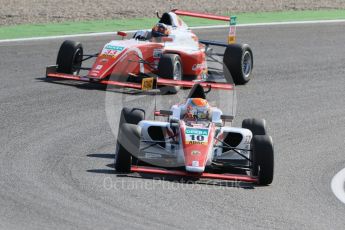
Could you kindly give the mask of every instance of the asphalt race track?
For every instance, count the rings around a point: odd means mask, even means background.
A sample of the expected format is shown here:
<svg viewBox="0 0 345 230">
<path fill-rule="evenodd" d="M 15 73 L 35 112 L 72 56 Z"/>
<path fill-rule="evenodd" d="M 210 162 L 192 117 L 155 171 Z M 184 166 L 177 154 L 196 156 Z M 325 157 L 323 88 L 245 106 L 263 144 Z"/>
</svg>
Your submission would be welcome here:
<svg viewBox="0 0 345 230">
<path fill-rule="evenodd" d="M 170 180 L 163 181 L 137 175 L 119 175 L 114 172 L 113 165 L 115 139 L 106 117 L 105 100 L 105 91 L 97 87 L 56 84 L 44 81 L 45 66 L 54 63 L 61 40 L 55 40 L 19 43 L 0 43 L 0 112 L 0 229 L 188 229 L 345 229 L 345 206 L 332 193 L 330 185 L 333 176 L 345 166 L 344 147 L 345 125 L 345 36 L 344 23 L 321 24 L 248 27 L 238 28 L 238 41 L 251 44 L 255 57 L 255 77 L 248 85 L 237 87 L 238 104 L 235 125 L 240 125 L 243 118 L 249 117 L 266 118 L 275 144 L 275 177 L 272 186 L 262 187 L 230 183 L 181 183 Z M 87 51 L 96 52 L 110 37 L 81 39 Z M 227 29 L 208 29 L 207 32 L 197 31 L 202 39 L 226 39 Z"/>
</svg>

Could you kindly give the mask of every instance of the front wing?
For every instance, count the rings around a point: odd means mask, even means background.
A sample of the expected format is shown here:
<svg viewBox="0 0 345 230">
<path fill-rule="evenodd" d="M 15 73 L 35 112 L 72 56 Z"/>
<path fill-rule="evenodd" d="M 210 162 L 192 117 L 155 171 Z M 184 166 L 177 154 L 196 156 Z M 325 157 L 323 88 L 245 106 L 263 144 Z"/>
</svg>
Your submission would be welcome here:
<svg viewBox="0 0 345 230">
<path fill-rule="evenodd" d="M 246 182 L 257 183 L 258 181 L 257 177 L 249 176 L 250 175 L 230 174 L 223 174 L 205 173 L 199 174 L 189 173 L 185 171 L 175 170 L 170 170 L 157 168 L 147 167 L 136 166 L 132 166 L 131 169 L 132 172 L 143 173 L 152 174 L 171 175 L 187 177 L 200 178 L 217 179 L 224 180 L 241 181 Z"/>
<path fill-rule="evenodd" d="M 132 82 L 123 82 L 111 80 L 100 80 L 92 82 L 105 85 L 110 85 L 128 88 L 132 88 L 142 90 L 147 90 L 155 88 L 154 83 L 148 84 L 152 87 L 146 87 L 144 82 L 140 83 Z M 76 75 L 61 73 L 56 73 L 56 66 L 48 66 L 46 72 L 46 77 L 49 78 L 61 79 L 79 81 L 88 82 L 93 79 Z M 161 86 L 179 86 L 187 88 L 192 88 L 196 82 L 190 81 L 178 80 L 180 81 L 170 79 L 162 78 L 155 78 L 156 85 Z M 234 86 L 232 84 L 207 82 L 197 82 L 203 87 L 208 88 L 206 87 L 211 87 L 215 89 L 221 89 L 232 90 Z M 153 82 L 153 77 L 152 80 Z"/>
</svg>

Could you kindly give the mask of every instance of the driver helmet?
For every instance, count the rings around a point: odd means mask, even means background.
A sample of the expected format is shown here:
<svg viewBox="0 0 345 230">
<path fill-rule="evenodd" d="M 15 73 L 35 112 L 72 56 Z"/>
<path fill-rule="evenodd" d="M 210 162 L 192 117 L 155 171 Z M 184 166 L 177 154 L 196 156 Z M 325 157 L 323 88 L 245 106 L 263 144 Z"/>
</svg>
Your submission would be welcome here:
<svg viewBox="0 0 345 230">
<path fill-rule="evenodd" d="M 209 107 L 207 100 L 200 98 L 192 98 L 188 100 L 186 107 L 186 111 L 185 118 L 192 119 L 208 119 L 210 105 Z"/>
<path fill-rule="evenodd" d="M 152 29 L 152 37 L 159 37 L 168 36 L 170 34 L 170 30 L 168 26 L 163 23 L 157 23 Z"/>
</svg>

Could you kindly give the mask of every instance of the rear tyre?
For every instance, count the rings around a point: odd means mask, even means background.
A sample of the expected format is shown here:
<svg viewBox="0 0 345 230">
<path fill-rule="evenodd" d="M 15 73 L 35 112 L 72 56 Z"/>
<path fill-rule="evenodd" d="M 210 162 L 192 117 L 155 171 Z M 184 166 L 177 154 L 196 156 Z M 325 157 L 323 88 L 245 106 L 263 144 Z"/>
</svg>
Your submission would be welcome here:
<svg viewBox="0 0 345 230">
<path fill-rule="evenodd" d="M 267 134 L 266 127 L 266 121 L 263 119 L 256 119 L 252 118 L 250 119 L 244 119 L 242 123 L 242 128 L 244 128 L 248 129 L 252 132 L 253 136 L 256 135 L 265 135 Z"/>
<path fill-rule="evenodd" d="M 266 185 L 271 184 L 273 180 L 274 168 L 274 151 L 272 139 L 270 136 L 266 135 L 255 135 L 252 139 L 252 161 L 253 161 L 252 165 L 253 175 L 258 177 L 258 184 L 261 185 Z"/>
<path fill-rule="evenodd" d="M 251 48 L 246 44 L 234 44 L 232 45 L 228 45 L 224 53 L 223 62 L 223 67 L 225 78 L 227 82 L 231 82 L 237 85 L 241 85 L 245 84 L 252 78 L 253 60 L 253 56 Z"/>
<path fill-rule="evenodd" d="M 170 79 L 175 80 L 182 80 L 183 72 L 181 60 L 180 56 L 176 54 L 163 54 L 160 59 L 158 66 L 158 75 L 162 78 Z M 175 94 L 179 91 L 180 87 L 178 86 L 165 86 L 160 88 L 160 91 L 164 94 Z"/>
<path fill-rule="evenodd" d="M 65 40 L 60 47 L 56 63 L 58 67 L 57 68 L 57 72 L 61 73 L 72 74 L 76 75 L 79 73 L 82 62 L 83 54 L 83 48 L 81 43 L 69 40 Z"/>
<path fill-rule="evenodd" d="M 135 133 L 135 129 L 134 127 L 130 128 L 127 127 L 126 124 L 134 125 L 136 127 L 139 122 L 144 119 L 145 116 L 144 111 L 138 109 L 126 107 L 122 109 L 120 117 L 118 136 L 115 153 L 115 170 L 118 172 L 129 173 L 133 161 L 137 163 L 138 159 L 129 151 L 134 151 L 139 148 L 138 141 L 138 134 Z M 129 138 L 134 136 L 134 138 Z M 123 137 L 122 139 L 119 137 Z"/>
</svg>

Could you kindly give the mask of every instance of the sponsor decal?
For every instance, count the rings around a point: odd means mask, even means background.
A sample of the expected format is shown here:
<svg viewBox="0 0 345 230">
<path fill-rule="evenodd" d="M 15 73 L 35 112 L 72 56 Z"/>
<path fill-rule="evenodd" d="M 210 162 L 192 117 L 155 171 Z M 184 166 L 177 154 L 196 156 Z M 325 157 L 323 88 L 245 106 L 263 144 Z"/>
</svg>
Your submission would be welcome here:
<svg viewBox="0 0 345 230">
<path fill-rule="evenodd" d="M 95 70 L 101 70 L 103 66 L 104 65 L 97 65 L 95 68 Z"/>
<path fill-rule="evenodd" d="M 200 153 L 200 151 L 196 150 L 191 151 L 191 154 L 194 155 L 199 155 Z"/>
<path fill-rule="evenodd" d="M 149 153 L 145 153 L 145 158 L 151 159 L 160 158 L 161 158 L 161 155 L 159 154 Z"/>
<path fill-rule="evenodd" d="M 146 91 L 149 90 L 153 89 L 153 86 L 154 78 L 143 78 L 142 81 L 142 90 Z"/>
<path fill-rule="evenodd" d="M 228 39 L 228 44 L 232 44 L 236 43 L 236 37 L 234 36 L 229 36 Z"/>
<path fill-rule="evenodd" d="M 103 54 L 100 55 L 103 57 L 109 57 L 114 58 L 118 55 L 112 55 L 103 53 Z"/>
<path fill-rule="evenodd" d="M 120 52 L 124 50 L 124 47 L 122 46 L 118 46 L 110 45 L 111 44 L 107 45 L 106 44 L 105 49 L 112 50 L 114 50 Z"/>
<path fill-rule="evenodd" d="M 199 161 L 192 161 L 192 166 L 195 167 L 199 167 Z"/>
<path fill-rule="evenodd" d="M 236 31 L 236 27 L 234 26 L 230 26 L 229 33 L 229 35 L 235 35 Z"/>
<path fill-rule="evenodd" d="M 202 141 L 187 141 L 186 143 L 189 145 L 207 145 L 207 140 L 206 142 Z"/>
<path fill-rule="evenodd" d="M 185 132 L 187 134 L 192 134 L 199 135 L 208 136 L 208 129 L 197 129 L 187 128 Z"/>
<path fill-rule="evenodd" d="M 198 144 L 207 145 L 208 141 L 208 129 L 197 129 L 187 128 L 185 132 L 185 136 L 186 138 L 185 140 L 186 144 Z"/>
<path fill-rule="evenodd" d="M 123 51 L 125 47 L 120 46 L 116 46 L 112 45 L 108 44 L 110 45 L 106 45 L 104 49 L 103 48 L 101 56 L 104 57 L 108 57 L 106 56 L 110 57 L 108 56 L 115 58 L 119 53 Z"/>
<path fill-rule="evenodd" d="M 234 26 L 230 26 L 228 38 L 228 44 L 234 44 L 236 41 L 236 34 L 235 36 L 236 32 L 236 27 Z"/>
<path fill-rule="evenodd" d="M 236 32 L 236 17 L 234 16 L 232 17 L 231 17 L 230 21 L 230 25 L 228 39 L 228 44 L 232 44 L 236 43 L 236 34 L 235 36 Z"/>
<path fill-rule="evenodd" d="M 207 68 L 206 65 L 206 63 L 204 62 L 199 64 L 194 64 L 192 67 L 192 71 L 202 70 L 206 68 Z"/>
<path fill-rule="evenodd" d="M 118 54 L 118 53 L 111 51 L 105 51 L 102 53 L 102 57 L 110 57 L 115 58 Z"/>
<path fill-rule="evenodd" d="M 251 142 L 251 136 L 250 135 L 246 135 L 244 143 L 246 144 L 250 144 Z"/>
<path fill-rule="evenodd" d="M 230 25 L 236 25 L 237 24 L 236 20 L 237 22 L 237 17 L 235 16 L 231 16 L 230 21 Z"/>
</svg>

